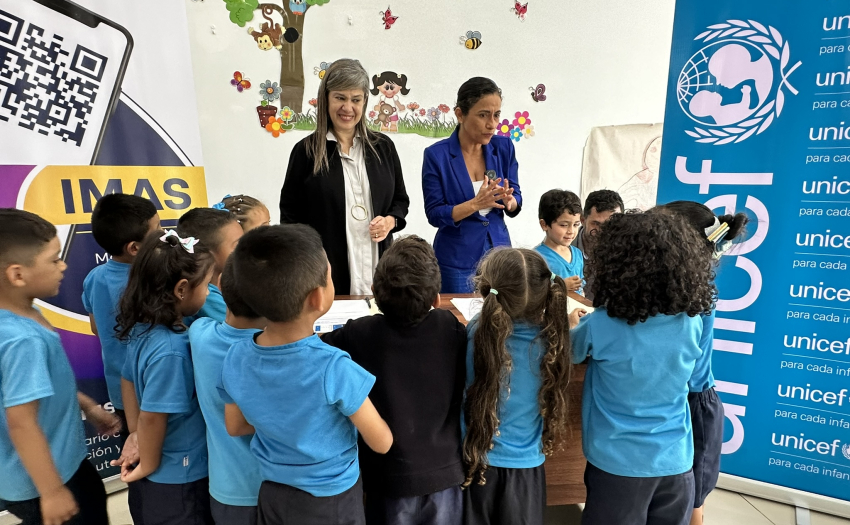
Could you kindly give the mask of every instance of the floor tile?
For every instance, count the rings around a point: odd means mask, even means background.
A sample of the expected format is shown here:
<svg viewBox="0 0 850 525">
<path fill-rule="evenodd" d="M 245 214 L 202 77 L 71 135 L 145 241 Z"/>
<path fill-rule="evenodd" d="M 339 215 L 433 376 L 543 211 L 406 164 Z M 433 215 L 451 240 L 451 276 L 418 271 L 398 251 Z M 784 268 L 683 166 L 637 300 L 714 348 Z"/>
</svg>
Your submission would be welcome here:
<svg viewBox="0 0 850 525">
<path fill-rule="evenodd" d="M 850 524 L 850 519 L 814 512 L 810 512 L 810 517 L 811 525 L 846 525 Z"/>
<path fill-rule="evenodd" d="M 127 501 L 127 489 L 110 494 L 107 501 L 107 507 L 110 519 L 110 525 L 132 525 L 133 522 L 129 512 Z"/>
<path fill-rule="evenodd" d="M 704 508 L 704 525 L 773 525 L 771 521 L 749 503 L 739 494 L 718 489 L 715 489 L 707 498 Z"/>
<path fill-rule="evenodd" d="M 796 512 L 794 507 L 789 505 L 747 495 L 742 498 L 754 507 L 766 517 L 775 525 L 796 525 Z"/>
</svg>

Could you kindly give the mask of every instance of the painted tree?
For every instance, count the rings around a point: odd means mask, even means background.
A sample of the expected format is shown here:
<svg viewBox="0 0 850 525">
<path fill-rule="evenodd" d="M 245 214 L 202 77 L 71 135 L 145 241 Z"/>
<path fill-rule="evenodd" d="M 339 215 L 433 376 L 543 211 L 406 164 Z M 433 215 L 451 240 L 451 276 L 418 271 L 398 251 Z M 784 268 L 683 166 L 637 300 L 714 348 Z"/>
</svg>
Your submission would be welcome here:
<svg viewBox="0 0 850 525">
<path fill-rule="evenodd" d="M 281 0 L 280 4 L 272 2 L 261 3 L 257 0 L 224 0 L 232 22 L 241 28 L 254 19 L 255 11 L 260 11 L 264 19 L 257 29 L 250 28 L 249 33 L 261 50 L 268 51 L 277 50 L 280 55 L 280 75 L 279 79 L 281 107 L 288 106 L 296 113 L 301 113 L 304 96 L 304 72 L 302 51 L 304 19 L 310 7 L 323 5 L 331 0 Z"/>
</svg>

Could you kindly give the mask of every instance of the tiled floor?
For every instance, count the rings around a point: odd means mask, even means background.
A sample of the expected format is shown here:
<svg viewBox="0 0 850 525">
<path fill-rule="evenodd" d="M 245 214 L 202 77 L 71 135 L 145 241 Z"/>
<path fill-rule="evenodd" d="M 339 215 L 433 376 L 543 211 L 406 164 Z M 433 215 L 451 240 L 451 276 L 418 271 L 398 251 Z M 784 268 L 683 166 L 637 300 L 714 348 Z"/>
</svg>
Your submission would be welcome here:
<svg viewBox="0 0 850 525">
<path fill-rule="evenodd" d="M 794 507 L 770 501 L 721 490 L 715 490 L 709 497 L 706 504 L 705 525 L 797 525 L 796 516 Z M 578 525 L 580 521 L 580 510 L 577 506 L 547 507 L 546 525 Z M 112 525 L 131 525 L 132 521 L 127 510 L 126 491 L 121 491 L 110 496 L 108 505 Z M 850 520 L 813 512 L 809 515 L 809 521 L 801 521 L 799 525 L 850 525 Z M 0 518 L 0 525 L 17 523 Z"/>
</svg>

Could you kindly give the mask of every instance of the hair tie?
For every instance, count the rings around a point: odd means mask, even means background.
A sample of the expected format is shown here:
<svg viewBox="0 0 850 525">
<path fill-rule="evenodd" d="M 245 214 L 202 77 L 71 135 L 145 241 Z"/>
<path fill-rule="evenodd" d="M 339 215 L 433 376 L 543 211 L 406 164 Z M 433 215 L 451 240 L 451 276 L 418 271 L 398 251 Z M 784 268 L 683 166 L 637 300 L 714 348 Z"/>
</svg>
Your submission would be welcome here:
<svg viewBox="0 0 850 525">
<path fill-rule="evenodd" d="M 719 243 L 716 243 L 713 255 L 713 259 L 720 259 L 720 257 L 726 254 L 726 253 L 733 245 L 732 241 L 726 240 Z"/>
<path fill-rule="evenodd" d="M 160 236 L 160 241 L 168 243 L 168 237 L 175 237 L 181 247 L 189 253 L 194 255 L 194 246 L 200 241 L 194 237 L 182 238 L 178 235 L 176 231 L 172 229 L 173 230 L 167 230 L 165 234 L 161 238 Z"/>
<path fill-rule="evenodd" d="M 557 275 L 553 272 L 552 271 L 550 278 L 550 284 L 554 284 L 556 276 Z"/>
<path fill-rule="evenodd" d="M 220 210 L 223 210 L 227 207 L 224 203 L 225 200 L 232 197 L 230 194 L 226 194 L 221 200 L 221 201 L 213 205 L 212 204 L 212 208 Z"/>
<path fill-rule="evenodd" d="M 716 244 L 727 234 L 730 229 L 729 223 L 721 223 L 718 217 L 715 216 L 713 224 L 704 230 L 706 236 L 709 241 Z"/>
<path fill-rule="evenodd" d="M 491 288 L 489 291 L 489 293 L 497 296 L 498 294 L 498 290 L 494 289 L 496 288 Z"/>
</svg>

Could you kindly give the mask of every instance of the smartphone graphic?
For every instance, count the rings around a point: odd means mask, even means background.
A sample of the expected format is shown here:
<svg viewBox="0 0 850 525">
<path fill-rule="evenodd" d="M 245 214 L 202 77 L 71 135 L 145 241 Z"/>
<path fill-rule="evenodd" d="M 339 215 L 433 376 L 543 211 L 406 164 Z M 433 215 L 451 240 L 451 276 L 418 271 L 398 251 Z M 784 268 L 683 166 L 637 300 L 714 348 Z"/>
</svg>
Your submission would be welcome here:
<svg viewBox="0 0 850 525">
<path fill-rule="evenodd" d="M 131 35 L 125 28 L 67 0 L 0 0 L 0 142 L 3 146 L 0 156 L 0 165 L 82 165 L 93 164 L 101 144 L 108 119 L 117 103 L 133 44 Z"/>
</svg>

